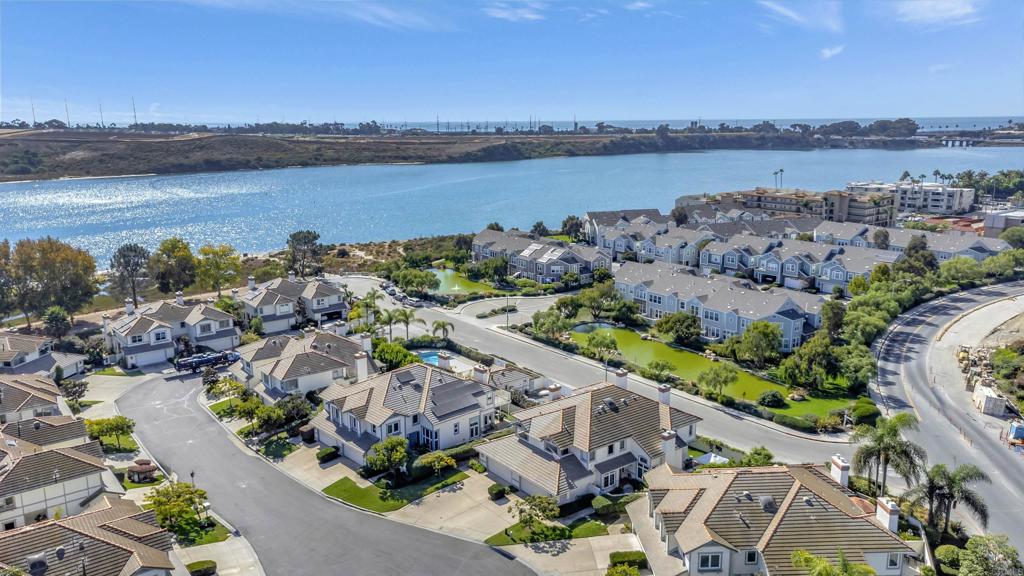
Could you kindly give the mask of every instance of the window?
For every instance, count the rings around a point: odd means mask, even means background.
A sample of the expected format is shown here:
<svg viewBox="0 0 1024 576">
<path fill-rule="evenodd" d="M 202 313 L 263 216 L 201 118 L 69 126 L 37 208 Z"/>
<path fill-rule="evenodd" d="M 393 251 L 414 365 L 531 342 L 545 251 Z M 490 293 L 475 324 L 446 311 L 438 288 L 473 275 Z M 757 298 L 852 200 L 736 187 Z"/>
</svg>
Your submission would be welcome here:
<svg viewBox="0 0 1024 576">
<path fill-rule="evenodd" d="M 298 389 L 298 384 L 297 379 L 290 379 L 282 382 L 283 391 L 290 392 L 294 391 Z"/>
<path fill-rule="evenodd" d="M 624 440 L 620 440 L 619 445 L 619 449 L 620 451 L 624 451 L 626 447 L 626 441 Z"/>
<path fill-rule="evenodd" d="M 326 304 L 326 299 L 324 298 L 317 298 L 315 302 L 315 307 L 318 308 L 324 307 Z"/>
<path fill-rule="evenodd" d="M 414 414 L 413 416 L 412 414 L 412 420 L 411 420 L 414 425 L 418 424 L 419 417 L 418 414 Z"/>
<path fill-rule="evenodd" d="M 154 335 L 154 341 L 157 342 L 162 342 L 167 340 L 167 333 L 165 332 L 155 332 Z"/>
<path fill-rule="evenodd" d="M 213 328 L 212 324 L 208 323 L 203 323 L 199 325 L 199 334 L 207 334 L 212 332 Z"/>
<path fill-rule="evenodd" d="M 902 557 L 902 553 L 889 553 L 887 559 L 887 569 L 898 569 L 901 565 Z"/>
<path fill-rule="evenodd" d="M 133 344 L 140 344 L 142 343 L 144 339 L 143 335 L 132 335 L 130 338 L 130 343 Z"/>
<path fill-rule="evenodd" d="M 453 434 L 457 436 L 460 432 L 460 427 L 458 422 L 457 422 L 453 424 Z"/>
<path fill-rule="evenodd" d="M 610 444 L 607 448 L 607 455 L 613 455 L 615 452 L 615 448 L 614 444 Z"/>
<path fill-rule="evenodd" d="M 614 488 L 617 483 L 617 472 L 613 472 L 609 474 L 602 477 L 602 488 L 607 489 Z"/>
<path fill-rule="evenodd" d="M 230 320 L 220 320 L 218 323 L 218 328 L 221 329 L 225 329 L 230 327 Z"/>
<path fill-rule="evenodd" d="M 721 569 L 721 561 L 722 557 L 721 553 L 706 553 L 704 554 L 699 554 L 698 559 L 698 571 L 716 571 Z"/>
<path fill-rule="evenodd" d="M 757 563 L 757 550 L 748 550 L 745 554 L 745 563 L 748 565 L 753 565 Z"/>
<path fill-rule="evenodd" d="M 389 436 L 397 435 L 400 434 L 400 422 L 396 421 L 392 422 L 389 422 L 386 427 L 386 434 Z"/>
</svg>

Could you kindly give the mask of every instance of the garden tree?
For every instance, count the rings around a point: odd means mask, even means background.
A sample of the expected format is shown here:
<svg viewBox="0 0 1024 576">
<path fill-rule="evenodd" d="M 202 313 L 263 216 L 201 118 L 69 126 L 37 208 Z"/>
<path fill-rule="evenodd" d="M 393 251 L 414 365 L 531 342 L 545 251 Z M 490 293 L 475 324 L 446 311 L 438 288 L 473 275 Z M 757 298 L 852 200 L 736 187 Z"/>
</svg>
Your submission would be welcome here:
<svg viewBox="0 0 1024 576">
<path fill-rule="evenodd" d="M 676 206 L 671 210 L 670 215 L 672 219 L 677 226 L 681 226 L 685 225 L 688 221 L 688 214 L 684 206 Z"/>
<path fill-rule="evenodd" d="M 110 269 L 113 276 L 113 282 L 120 292 L 131 297 L 134 305 L 138 307 L 138 294 L 146 285 L 149 279 L 147 268 L 150 256 L 148 250 L 139 244 L 127 243 L 120 246 L 115 252 L 110 261 Z"/>
<path fill-rule="evenodd" d="M 576 318 L 582 306 L 580 300 L 575 296 L 564 296 L 557 299 L 554 304 L 554 309 L 563 319 L 571 320 Z"/>
<path fill-rule="evenodd" d="M 596 284 L 604 283 L 610 280 L 614 279 L 614 277 L 610 271 L 606 268 L 598 268 L 593 271 L 593 282 Z"/>
<path fill-rule="evenodd" d="M 1024 248 L 1024 226 L 1016 226 L 1004 230 L 999 236 L 999 238 L 1009 243 L 1012 248 L 1016 249 L 1020 249 Z"/>
<path fill-rule="evenodd" d="M 585 347 L 594 353 L 601 361 L 606 361 L 617 348 L 617 343 L 614 337 L 611 333 L 604 331 L 594 331 L 587 335 Z"/>
<path fill-rule="evenodd" d="M 851 296 L 858 296 L 866 293 L 869 288 L 868 280 L 862 276 L 858 275 L 848 282 L 847 290 Z"/>
<path fill-rule="evenodd" d="M 899 272 L 905 272 L 917 276 L 924 276 L 929 273 L 938 269 L 938 262 L 934 254 L 928 248 L 926 237 L 919 235 L 914 235 L 908 243 L 905 249 L 903 258 L 898 262 L 893 265 L 893 269 Z"/>
<path fill-rule="evenodd" d="M 244 308 L 243 303 L 228 296 L 222 296 L 217 299 L 214 305 L 217 309 L 229 314 L 237 320 L 241 320 Z"/>
<path fill-rule="evenodd" d="M 774 455 L 770 450 L 763 446 L 756 446 L 744 455 L 740 461 L 740 465 L 746 467 L 771 466 L 774 460 Z"/>
<path fill-rule="evenodd" d="M 456 462 L 454 458 L 442 451 L 438 450 L 420 456 L 419 460 L 422 465 L 433 469 L 436 476 L 440 475 L 441 471 L 447 468 L 456 466 Z"/>
<path fill-rule="evenodd" d="M 833 342 L 838 338 L 843 327 L 846 311 L 846 307 L 841 303 L 835 300 L 828 300 L 822 306 L 820 315 L 821 317 L 821 328 L 829 337 Z"/>
<path fill-rule="evenodd" d="M 943 281 L 949 284 L 954 284 L 961 288 L 973 287 L 982 281 L 984 277 L 984 273 L 981 264 L 973 258 L 967 257 L 956 257 L 940 264 L 939 269 L 940 276 Z"/>
<path fill-rule="evenodd" d="M 892 466 L 895 471 L 909 486 L 919 475 L 922 467 L 927 458 L 924 449 L 918 445 L 904 438 L 903 433 L 909 430 L 916 430 L 918 426 L 917 418 L 909 413 L 900 413 L 889 418 L 879 417 L 874 427 L 859 424 L 850 440 L 859 445 L 854 455 L 854 468 L 859 474 L 874 468 L 873 480 L 879 488 L 878 496 L 885 495 L 888 468 Z"/>
<path fill-rule="evenodd" d="M 960 561 L 959 576 L 1021 576 L 1024 572 L 1024 565 L 1021 561 L 1017 550 L 1009 543 L 1006 535 L 979 535 L 970 537 L 965 549 L 960 554 Z"/>
<path fill-rule="evenodd" d="M 817 389 L 821 387 L 827 382 L 829 375 L 835 374 L 836 360 L 833 353 L 833 345 L 825 332 L 818 332 L 780 363 L 779 374 L 784 383 L 792 387 L 802 387 Z"/>
<path fill-rule="evenodd" d="M 842 299 L 845 295 L 845 291 L 841 285 L 833 285 L 831 292 L 834 299 Z"/>
<path fill-rule="evenodd" d="M 852 343 L 847 345 L 835 348 L 835 357 L 838 363 L 838 371 L 846 380 L 850 390 L 862 390 L 867 386 L 871 379 L 877 375 L 877 363 L 869 348 L 863 344 Z"/>
<path fill-rule="evenodd" d="M 696 316 L 683 311 L 679 311 L 667 315 L 657 320 L 654 327 L 659 334 L 669 337 L 675 344 L 682 345 L 692 344 L 700 338 L 701 334 L 701 328 L 700 319 Z"/>
<path fill-rule="evenodd" d="M 10 244 L 8 240 L 0 240 L 0 318 L 6 318 L 15 308 L 14 301 L 13 274 L 11 258 L 12 257 Z"/>
<path fill-rule="evenodd" d="M 517 501 L 509 507 L 509 513 L 515 513 L 521 526 L 528 531 L 558 517 L 559 509 L 557 502 L 553 497 L 540 495 L 530 495 Z"/>
<path fill-rule="evenodd" d="M 610 565 L 606 571 L 605 576 L 640 576 L 640 572 L 638 568 L 634 566 L 626 564 L 618 564 L 616 565 Z"/>
<path fill-rule="evenodd" d="M 572 239 L 576 239 L 580 237 L 583 225 L 579 217 L 573 215 L 569 215 L 561 222 L 561 234 L 568 236 Z"/>
<path fill-rule="evenodd" d="M 200 530 L 199 516 L 207 497 L 206 491 L 198 488 L 187 482 L 176 482 L 156 487 L 146 494 L 144 501 L 154 511 L 159 525 L 164 528 L 176 534 L 181 540 L 187 540 Z"/>
<path fill-rule="evenodd" d="M 254 334 L 258 335 L 262 335 L 264 331 L 264 327 L 263 322 L 261 317 L 256 316 L 249 320 L 248 327 L 248 331 Z"/>
<path fill-rule="evenodd" d="M 249 425 L 253 424 L 260 409 L 264 407 L 261 401 L 255 397 L 251 397 L 242 400 L 241 402 L 234 406 L 235 414 L 239 417 L 246 421 Z"/>
<path fill-rule="evenodd" d="M 271 432 L 281 427 L 286 422 L 284 413 L 282 409 L 276 406 L 263 405 L 257 409 L 253 420 L 253 424 L 254 428 L 262 432 Z"/>
<path fill-rule="evenodd" d="M 98 291 L 95 261 L 87 251 L 73 247 L 54 238 L 47 237 L 36 241 L 37 269 L 35 275 L 41 298 L 39 303 L 41 309 L 50 306 L 61 306 L 68 313 L 73 324 L 75 312 L 90 302 Z"/>
<path fill-rule="evenodd" d="M 654 375 L 656 380 L 663 380 L 675 367 L 672 363 L 666 360 L 656 358 L 649 362 L 647 366 L 647 370 Z"/>
<path fill-rule="evenodd" d="M 432 324 L 432 335 L 436 337 L 440 333 L 443 339 L 447 340 L 450 332 L 454 331 L 454 324 L 451 322 L 443 320 L 435 320 Z"/>
<path fill-rule="evenodd" d="M 290 234 L 287 241 L 287 247 L 289 251 L 290 265 L 300 277 L 304 277 L 308 274 L 314 274 L 320 271 L 323 252 L 323 245 L 319 242 L 320 234 L 311 230 L 300 230 Z"/>
<path fill-rule="evenodd" d="M 627 324 L 634 324 L 638 322 L 639 305 L 635 302 L 616 297 L 615 299 L 611 300 L 607 309 L 610 313 L 610 317 L 615 321 Z"/>
<path fill-rule="evenodd" d="M 388 329 L 388 342 L 393 341 L 393 326 L 397 321 L 392 310 L 388 309 L 384 309 L 377 314 L 375 319 L 377 324 Z"/>
<path fill-rule="evenodd" d="M 63 338 L 70 330 L 71 326 L 67 312 L 61 306 L 51 306 L 43 313 L 43 322 L 45 326 L 46 334 L 59 340 Z"/>
<path fill-rule="evenodd" d="M 121 446 L 121 436 L 129 436 L 134 430 L 135 422 L 131 419 L 121 415 L 117 415 L 109 418 L 90 420 L 86 421 L 88 435 L 92 438 L 97 439 L 108 436 L 114 436 L 116 445 L 120 450 Z"/>
<path fill-rule="evenodd" d="M 240 258 L 237 252 L 231 245 L 225 244 L 216 245 L 208 244 L 199 249 L 198 277 L 201 284 L 212 290 L 216 290 L 218 299 L 221 295 L 221 290 L 241 275 L 242 266 Z"/>
<path fill-rule="evenodd" d="M 742 358 L 760 368 L 778 359 L 782 338 L 782 330 L 778 325 L 765 321 L 755 321 L 748 326 L 741 336 L 739 347 L 739 352 Z"/>
<path fill-rule="evenodd" d="M 985 259 L 981 264 L 983 272 L 986 276 L 992 277 L 1001 280 L 1010 279 L 1016 277 L 1016 269 L 1024 264 L 1024 250 L 1015 249 L 1011 249 Z"/>
<path fill-rule="evenodd" d="M 400 436 L 390 436 L 374 444 L 366 458 L 366 463 L 372 469 L 378 471 L 386 471 L 390 473 L 393 480 L 397 480 L 408 458 L 408 439 Z"/>
<path fill-rule="evenodd" d="M 88 382 L 85 380 L 63 380 L 58 384 L 62 395 L 67 399 L 69 403 L 78 404 L 84 396 L 88 389 Z"/>
<path fill-rule="evenodd" d="M 208 366 L 202 371 L 201 381 L 207 393 L 213 394 L 216 386 L 220 378 L 218 372 L 212 367 Z"/>
<path fill-rule="evenodd" d="M 837 553 L 838 558 L 835 566 L 826 558 L 822 556 L 817 556 L 804 549 L 796 549 L 791 556 L 791 562 L 794 567 L 807 571 L 808 576 L 874 576 L 877 572 L 867 564 L 856 564 L 849 561 L 841 548 Z"/>
<path fill-rule="evenodd" d="M 888 324 L 888 320 L 875 314 L 859 311 L 848 312 L 845 318 L 842 334 L 843 338 L 849 342 L 865 344 L 869 344 L 880 334 L 885 330 Z"/>
<path fill-rule="evenodd" d="M 580 277 L 578 273 L 573 271 L 568 271 L 561 276 L 561 282 L 566 286 L 570 287 L 574 287 L 580 283 Z"/>
<path fill-rule="evenodd" d="M 503 227 L 500 223 L 496 222 L 492 222 L 487 225 L 485 229 L 490 230 L 501 232 L 505 231 Z"/>
<path fill-rule="evenodd" d="M 426 326 L 426 322 L 422 319 L 418 318 L 414 309 L 395 309 L 393 314 L 397 323 L 404 325 L 406 334 L 406 340 L 409 340 L 409 328 L 411 324 L 418 324 Z"/>
<path fill-rule="evenodd" d="M 405 291 L 423 294 L 431 290 L 435 290 L 440 287 L 440 280 L 438 276 L 429 270 L 420 270 L 412 268 L 407 268 L 397 272 L 392 276 L 392 280 Z"/>
<path fill-rule="evenodd" d="M 980 483 L 990 484 L 991 480 L 987 474 L 978 467 L 972 464 L 959 464 L 945 478 L 945 486 L 943 492 L 944 515 L 945 519 L 942 533 L 948 533 L 953 509 L 961 504 L 976 519 L 983 528 L 987 528 L 989 515 L 987 505 L 980 494 L 974 490 L 973 485 Z"/>
<path fill-rule="evenodd" d="M 730 364 L 723 362 L 719 362 L 699 374 L 697 381 L 702 388 L 713 391 L 720 396 L 724 389 L 738 380 L 739 376 L 738 370 Z"/>
<path fill-rule="evenodd" d="M 877 228 L 872 235 L 872 241 L 876 248 L 884 250 L 888 249 L 890 245 L 890 238 L 888 230 L 884 228 Z"/>
<path fill-rule="evenodd" d="M 880 283 L 889 282 L 892 278 L 892 271 L 890 266 L 885 263 L 881 263 L 875 265 L 872 269 L 870 280 L 871 283 Z"/>
<path fill-rule="evenodd" d="M 508 260 L 504 257 L 496 257 L 482 261 L 476 265 L 482 277 L 489 279 L 496 283 L 501 283 L 508 274 Z"/>
<path fill-rule="evenodd" d="M 412 353 L 402 346 L 396 343 L 390 342 L 384 342 L 379 345 L 375 345 L 373 351 L 373 356 L 375 360 L 384 364 L 387 370 L 393 370 L 402 366 L 414 363 L 419 361 L 419 357 Z"/>
<path fill-rule="evenodd" d="M 533 224 L 531 229 L 531 233 L 536 236 L 541 237 L 550 235 L 550 230 L 546 226 L 543 221 L 538 221 Z"/>
<path fill-rule="evenodd" d="M 589 311 L 595 321 L 599 320 L 605 308 L 606 302 L 597 286 L 585 289 L 581 291 L 577 297 L 580 305 Z"/>
<path fill-rule="evenodd" d="M 313 411 L 313 407 L 301 394 L 291 394 L 277 401 L 273 406 L 281 411 L 283 418 L 283 423 L 289 425 L 294 423 L 306 421 L 311 415 Z"/>
<path fill-rule="evenodd" d="M 532 318 L 534 330 L 550 338 L 554 338 L 572 327 L 572 323 L 554 310 L 536 311 Z"/>
<path fill-rule="evenodd" d="M 148 264 L 148 275 L 155 281 L 159 291 L 165 294 L 184 290 L 196 282 L 196 259 L 188 242 L 179 237 L 171 237 L 162 241 L 157 249 L 151 255 Z"/>
</svg>

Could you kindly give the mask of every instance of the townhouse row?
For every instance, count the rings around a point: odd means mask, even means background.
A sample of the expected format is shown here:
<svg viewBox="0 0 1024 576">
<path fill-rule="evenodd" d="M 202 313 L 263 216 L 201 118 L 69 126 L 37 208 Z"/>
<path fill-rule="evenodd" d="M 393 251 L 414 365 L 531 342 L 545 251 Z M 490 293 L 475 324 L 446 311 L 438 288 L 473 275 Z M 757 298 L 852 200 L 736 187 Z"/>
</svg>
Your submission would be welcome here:
<svg viewBox="0 0 1024 576">
<path fill-rule="evenodd" d="M 612 260 L 610 253 L 599 247 L 572 243 L 568 244 L 550 239 L 538 238 L 528 233 L 514 229 L 507 231 L 484 230 L 474 237 L 471 250 L 473 262 L 478 262 L 495 258 L 504 258 L 508 265 L 507 273 L 510 277 L 528 279 L 544 284 L 560 281 L 565 274 L 573 272 L 581 283 L 589 283 L 595 270 L 609 268 Z"/>
</svg>

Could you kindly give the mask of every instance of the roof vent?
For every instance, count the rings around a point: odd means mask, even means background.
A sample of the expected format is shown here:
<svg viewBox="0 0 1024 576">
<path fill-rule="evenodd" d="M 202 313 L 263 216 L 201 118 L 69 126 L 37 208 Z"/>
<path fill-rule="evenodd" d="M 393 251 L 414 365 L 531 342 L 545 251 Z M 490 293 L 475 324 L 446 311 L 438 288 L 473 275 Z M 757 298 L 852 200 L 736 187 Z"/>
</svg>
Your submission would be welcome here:
<svg viewBox="0 0 1024 576">
<path fill-rule="evenodd" d="M 34 430 L 38 430 L 41 428 L 41 424 L 39 421 L 35 421 L 33 424 L 33 428 Z"/>
<path fill-rule="evenodd" d="M 66 552 L 65 548 L 62 546 L 58 546 L 55 550 L 55 554 L 58 560 L 63 560 Z"/>
<path fill-rule="evenodd" d="M 12 439 L 8 439 L 7 441 L 6 439 L 6 445 L 10 447 L 16 447 L 17 445 L 16 441 Z"/>
<path fill-rule="evenodd" d="M 750 492 L 751 491 L 745 490 L 741 493 L 743 497 L 748 500 L 752 500 L 752 496 Z"/>
<path fill-rule="evenodd" d="M 812 498 L 808 496 L 804 496 L 802 499 L 803 503 L 808 506 L 813 506 L 813 500 Z"/>
<path fill-rule="evenodd" d="M 759 497 L 759 503 L 761 508 L 764 512 L 773 513 L 776 509 L 776 505 L 775 501 L 773 497 L 769 495 Z"/>
</svg>

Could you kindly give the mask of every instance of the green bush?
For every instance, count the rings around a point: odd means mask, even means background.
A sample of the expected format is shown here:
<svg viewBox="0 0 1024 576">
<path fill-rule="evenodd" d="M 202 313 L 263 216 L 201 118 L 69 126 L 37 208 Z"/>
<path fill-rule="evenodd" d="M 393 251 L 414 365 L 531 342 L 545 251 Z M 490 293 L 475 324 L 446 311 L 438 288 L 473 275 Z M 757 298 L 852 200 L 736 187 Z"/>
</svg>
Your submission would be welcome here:
<svg viewBox="0 0 1024 576">
<path fill-rule="evenodd" d="M 816 432 L 816 423 L 804 418 L 790 416 L 785 414 L 779 414 L 777 413 L 773 419 L 775 423 L 797 430 L 807 432 Z"/>
<path fill-rule="evenodd" d="M 767 390 L 760 395 L 757 402 L 762 406 L 773 408 L 782 408 L 785 404 L 785 399 L 779 391 L 775 390 Z"/>
<path fill-rule="evenodd" d="M 877 419 L 881 414 L 880 410 L 872 403 L 863 403 L 859 399 L 851 411 L 851 416 L 855 424 L 863 424 L 874 425 Z"/>
<path fill-rule="evenodd" d="M 616 551 L 609 554 L 610 565 L 625 565 L 632 566 L 639 569 L 647 569 L 648 563 L 645 553 L 641 551 Z"/>
<path fill-rule="evenodd" d="M 316 455 L 318 462 L 323 463 L 331 461 L 339 456 L 339 452 L 337 447 L 332 446 L 328 447 L 325 447 L 319 450 Z"/>
<path fill-rule="evenodd" d="M 951 544 L 939 545 L 935 550 L 935 557 L 941 564 L 958 570 L 960 566 L 960 557 L 961 549 Z"/>
<path fill-rule="evenodd" d="M 494 483 L 488 487 L 488 492 L 490 499 L 495 501 L 505 497 L 508 492 L 508 488 L 503 485 L 498 483 Z"/>
<path fill-rule="evenodd" d="M 591 505 L 597 513 L 602 515 L 610 513 L 614 510 L 615 503 L 603 495 L 598 495 L 592 500 Z"/>
<path fill-rule="evenodd" d="M 486 473 L 486 467 L 476 459 L 471 459 L 468 463 L 468 467 L 473 470 L 481 474 Z"/>
<path fill-rule="evenodd" d="M 576 500 L 559 506 L 559 517 L 565 517 L 590 507 L 592 502 L 595 497 L 593 494 L 585 494 Z"/>
<path fill-rule="evenodd" d="M 719 394 L 714 398 L 718 403 L 726 407 L 731 407 L 735 406 L 736 402 L 735 398 L 729 395 L 725 394 Z"/>
<path fill-rule="evenodd" d="M 215 576 L 217 569 L 217 565 L 215 561 L 209 560 L 202 560 L 187 564 L 186 568 L 191 576 Z"/>
</svg>

